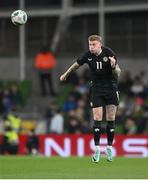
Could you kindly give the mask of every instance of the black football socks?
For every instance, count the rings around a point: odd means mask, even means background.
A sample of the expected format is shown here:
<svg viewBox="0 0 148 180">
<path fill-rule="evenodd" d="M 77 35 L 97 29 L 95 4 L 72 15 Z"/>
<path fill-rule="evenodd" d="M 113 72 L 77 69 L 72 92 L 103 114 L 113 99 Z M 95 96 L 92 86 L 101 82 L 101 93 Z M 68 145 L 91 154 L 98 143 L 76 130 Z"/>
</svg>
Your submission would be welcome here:
<svg viewBox="0 0 148 180">
<path fill-rule="evenodd" d="M 98 121 L 94 120 L 93 131 L 94 136 L 94 140 L 95 146 L 99 146 L 100 145 L 100 141 L 101 129 L 101 121 Z"/>
<path fill-rule="evenodd" d="M 113 141 L 114 137 L 115 129 L 115 121 L 107 121 L 107 125 L 106 129 L 107 133 L 107 141 L 109 146 L 112 146 Z"/>
</svg>

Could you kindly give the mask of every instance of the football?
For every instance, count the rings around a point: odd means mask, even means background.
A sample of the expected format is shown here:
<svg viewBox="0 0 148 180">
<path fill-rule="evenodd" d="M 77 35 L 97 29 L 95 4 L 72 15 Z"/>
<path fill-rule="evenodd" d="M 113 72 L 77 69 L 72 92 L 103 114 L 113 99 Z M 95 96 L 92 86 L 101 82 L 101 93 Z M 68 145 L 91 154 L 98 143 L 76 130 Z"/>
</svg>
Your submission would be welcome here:
<svg viewBox="0 0 148 180">
<path fill-rule="evenodd" d="M 14 11 L 11 15 L 11 19 L 13 24 L 16 25 L 24 25 L 27 21 L 27 15 L 25 11 L 19 10 Z"/>
</svg>

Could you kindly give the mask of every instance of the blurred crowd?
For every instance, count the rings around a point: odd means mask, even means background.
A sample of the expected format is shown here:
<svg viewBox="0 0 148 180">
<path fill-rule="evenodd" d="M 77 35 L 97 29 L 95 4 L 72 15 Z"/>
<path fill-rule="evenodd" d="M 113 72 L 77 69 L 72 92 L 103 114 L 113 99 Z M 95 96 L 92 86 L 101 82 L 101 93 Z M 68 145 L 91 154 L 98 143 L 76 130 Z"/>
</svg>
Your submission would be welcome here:
<svg viewBox="0 0 148 180">
<path fill-rule="evenodd" d="M 21 92 L 19 88 L 19 85 L 16 83 L 12 83 L 10 86 L 6 87 L 5 87 L 2 85 L 0 85 L 0 115 L 9 113 L 10 112 L 16 109 L 18 109 L 22 106 L 24 102 L 23 101 L 23 97 Z"/>
<path fill-rule="evenodd" d="M 120 102 L 118 110 L 116 119 L 117 127 L 121 127 L 119 128 L 123 130 L 122 131 L 120 131 L 126 134 L 134 134 L 139 133 L 137 134 L 143 133 L 147 134 L 148 132 L 148 84 L 147 77 L 144 71 L 141 71 L 136 77 L 132 78 L 129 72 L 124 72 L 121 79 L 120 78 L 119 87 L 121 94 L 121 102 Z"/>
<path fill-rule="evenodd" d="M 51 104 L 50 108 L 48 110 L 46 115 L 47 123 L 47 133 L 87 133 L 91 132 L 91 123 L 93 118 L 91 113 L 91 109 L 89 103 L 89 72 L 85 71 L 79 77 L 75 72 L 70 76 L 64 85 L 71 84 L 72 88 L 63 104 L 60 109 L 57 107 L 56 103 Z M 148 83 L 146 75 L 144 71 L 140 72 L 136 77 L 132 77 L 128 71 L 123 73 L 119 81 L 120 98 L 120 102 L 117 113 L 116 120 L 116 133 L 130 134 L 142 134 L 140 133 L 147 134 L 148 132 Z M 103 131 L 105 131 L 105 126 L 106 122 L 104 117 L 103 126 Z M 104 116 L 105 118 L 105 111 Z"/>
<path fill-rule="evenodd" d="M 3 136 L 1 140 L 0 147 L 0 154 L 4 154 L 7 153 L 12 154 L 16 154 L 18 153 L 19 139 L 19 134 L 21 126 L 21 119 L 14 113 L 8 113 L 8 114 L 3 116 L 3 129 L 4 127 L 3 132 Z"/>
<path fill-rule="evenodd" d="M 2 129 L 2 136 L 0 136 L 0 154 L 18 154 L 19 148 L 19 136 L 21 133 L 23 128 L 22 123 L 22 119 L 18 116 L 19 112 L 25 104 L 25 100 L 23 94 L 23 93 L 20 88 L 19 83 L 11 82 L 12 83 L 6 85 L 2 84 L 0 86 L 0 129 Z M 38 152 L 38 139 L 35 133 L 34 129 L 28 129 L 27 133 L 28 137 L 26 143 L 26 154 L 37 154 Z"/>
<path fill-rule="evenodd" d="M 64 86 L 68 88 L 70 87 L 70 91 L 66 94 L 66 97 L 64 101 L 61 106 L 57 106 L 58 102 L 57 101 L 52 103 L 46 114 L 47 126 L 47 133 L 65 133 L 63 132 L 70 133 L 89 133 L 91 130 L 91 113 L 88 96 L 89 96 L 89 85 L 87 84 L 87 80 L 85 76 L 80 77 L 75 73 L 73 73 L 67 80 L 64 84 L 61 84 Z"/>
</svg>

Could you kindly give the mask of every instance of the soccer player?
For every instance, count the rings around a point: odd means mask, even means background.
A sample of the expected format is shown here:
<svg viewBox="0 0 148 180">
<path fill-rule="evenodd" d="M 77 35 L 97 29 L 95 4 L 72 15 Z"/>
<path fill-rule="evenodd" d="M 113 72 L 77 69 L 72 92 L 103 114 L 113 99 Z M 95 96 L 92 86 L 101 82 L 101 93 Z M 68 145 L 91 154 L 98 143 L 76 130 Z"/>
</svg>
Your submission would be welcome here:
<svg viewBox="0 0 148 180">
<path fill-rule="evenodd" d="M 75 63 L 70 66 L 66 72 L 62 75 L 61 74 L 60 80 L 63 81 L 68 77 L 71 72 L 77 69 L 82 65 L 85 63 L 87 63 L 90 69 L 91 75 L 90 99 L 90 106 L 92 107 L 94 122 L 93 127 L 93 131 L 95 147 L 95 152 L 92 158 L 93 163 L 94 162 L 99 162 L 100 158 L 100 141 L 101 127 L 101 123 L 103 116 L 103 107 L 105 107 L 106 113 L 106 117 L 107 125 L 106 129 L 107 135 L 107 141 L 108 145 L 106 150 L 107 160 L 111 162 L 113 160 L 112 151 L 112 145 L 114 137 L 115 125 L 115 117 L 117 109 L 117 106 L 119 102 L 119 96 L 117 82 L 121 72 L 121 70 L 117 62 L 117 58 L 114 52 L 109 48 L 102 45 L 102 41 L 100 36 L 96 35 L 92 35 L 88 37 L 89 51 L 85 53 L 80 57 L 79 57 Z"/>
</svg>

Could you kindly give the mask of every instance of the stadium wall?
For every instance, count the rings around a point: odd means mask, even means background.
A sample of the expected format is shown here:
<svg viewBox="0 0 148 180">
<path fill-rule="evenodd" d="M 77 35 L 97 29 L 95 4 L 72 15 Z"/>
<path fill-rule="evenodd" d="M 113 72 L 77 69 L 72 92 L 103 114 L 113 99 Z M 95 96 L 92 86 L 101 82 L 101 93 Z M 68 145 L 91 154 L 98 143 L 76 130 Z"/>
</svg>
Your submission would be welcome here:
<svg viewBox="0 0 148 180">
<path fill-rule="evenodd" d="M 9 80 L 9 79 L 12 80 L 10 79 L 14 80 L 19 78 L 19 60 L 16 58 L 0 58 L 0 80 L 6 80 L 4 79 Z"/>
</svg>

